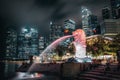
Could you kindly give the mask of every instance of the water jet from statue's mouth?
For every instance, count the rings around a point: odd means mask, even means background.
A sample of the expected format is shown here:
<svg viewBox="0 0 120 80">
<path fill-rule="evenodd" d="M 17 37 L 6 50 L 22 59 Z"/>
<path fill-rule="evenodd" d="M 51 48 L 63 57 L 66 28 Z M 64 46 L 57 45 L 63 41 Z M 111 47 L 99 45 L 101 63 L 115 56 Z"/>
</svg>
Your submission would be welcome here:
<svg viewBox="0 0 120 80">
<path fill-rule="evenodd" d="M 63 41 L 68 38 L 69 38 L 73 37 L 74 39 L 75 40 L 71 43 L 73 43 L 75 47 L 75 57 L 79 58 L 83 58 L 86 57 L 86 38 L 85 33 L 82 29 L 78 29 L 71 34 L 73 35 L 70 35 L 64 36 L 56 40 L 47 47 L 40 55 L 40 57 L 43 57 L 41 58 L 46 57 L 52 54 L 54 52 L 52 52 L 57 46 L 58 45 Z"/>
</svg>

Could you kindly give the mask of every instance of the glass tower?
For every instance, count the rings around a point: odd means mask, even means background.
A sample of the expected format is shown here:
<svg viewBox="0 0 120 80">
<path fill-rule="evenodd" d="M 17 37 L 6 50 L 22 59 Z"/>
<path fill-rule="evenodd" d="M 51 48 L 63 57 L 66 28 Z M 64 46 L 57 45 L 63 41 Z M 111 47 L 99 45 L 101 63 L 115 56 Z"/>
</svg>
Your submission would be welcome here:
<svg viewBox="0 0 120 80">
<path fill-rule="evenodd" d="M 112 18 L 115 19 L 119 18 L 119 12 L 120 4 L 120 0 L 110 0 L 111 6 Z"/>
<path fill-rule="evenodd" d="M 106 19 L 110 19 L 110 8 L 108 7 L 104 7 L 102 10 L 102 16 L 103 20 Z"/>
<path fill-rule="evenodd" d="M 92 31 L 89 25 L 88 18 L 89 20 L 88 16 L 91 15 L 91 11 L 89 10 L 85 7 L 81 7 L 81 11 L 82 19 L 82 29 L 85 31 L 86 35 L 87 36 L 88 36 L 92 35 Z"/>
<path fill-rule="evenodd" d="M 49 42 L 51 43 L 55 40 L 61 37 L 62 35 L 63 37 L 63 30 L 62 26 L 54 24 L 51 22 L 50 25 L 50 33 L 49 37 L 50 41 Z"/>
<path fill-rule="evenodd" d="M 16 54 L 17 48 L 17 32 L 16 31 L 12 29 L 8 29 L 6 33 L 7 34 L 6 41 L 6 58 L 8 59 L 12 59 L 17 58 L 17 52 Z"/>
<path fill-rule="evenodd" d="M 99 30 L 100 31 L 98 27 L 99 25 L 98 21 L 97 16 L 93 15 L 89 15 L 88 17 L 88 21 L 89 25 L 92 30 L 92 34 L 98 34 Z"/>
<path fill-rule="evenodd" d="M 66 20 L 64 22 L 64 35 L 72 35 L 73 31 L 75 31 L 76 28 L 76 24 L 74 20 L 70 19 Z M 65 40 L 63 44 L 63 45 L 67 47 L 73 40 L 73 38 L 69 38 Z"/>
<path fill-rule="evenodd" d="M 39 46 L 38 41 L 39 43 L 38 38 L 38 33 L 37 29 L 36 29 L 33 27 L 26 27 L 22 28 L 22 29 L 19 34 L 18 39 L 18 58 L 23 59 L 27 59 L 30 57 L 28 56 L 35 55 L 39 55 L 38 48 L 38 44 Z"/>
</svg>

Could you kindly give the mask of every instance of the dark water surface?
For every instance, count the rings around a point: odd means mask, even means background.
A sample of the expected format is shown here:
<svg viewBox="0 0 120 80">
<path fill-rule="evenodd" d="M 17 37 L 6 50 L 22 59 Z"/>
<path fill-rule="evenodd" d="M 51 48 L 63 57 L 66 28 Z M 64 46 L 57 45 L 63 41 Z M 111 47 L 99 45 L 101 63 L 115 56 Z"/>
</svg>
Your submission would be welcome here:
<svg viewBox="0 0 120 80">
<path fill-rule="evenodd" d="M 16 72 L 17 68 L 21 66 L 20 65 L 23 63 L 19 61 L 3 61 L 5 62 L 0 62 L 0 80 L 64 80 L 60 77 L 52 74 L 46 74 L 38 73 L 34 73 L 20 72 Z"/>
<path fill-rule="evenodd" d="M 0 80 L 10 80 L 10 78 L 14 77 L 16 72 L 16 70 L 19 66 L 20 64 L 18 62 L 18 64 L 14 62 L 4 61 L 5 62 L 0 62 Z"/>
</svg>

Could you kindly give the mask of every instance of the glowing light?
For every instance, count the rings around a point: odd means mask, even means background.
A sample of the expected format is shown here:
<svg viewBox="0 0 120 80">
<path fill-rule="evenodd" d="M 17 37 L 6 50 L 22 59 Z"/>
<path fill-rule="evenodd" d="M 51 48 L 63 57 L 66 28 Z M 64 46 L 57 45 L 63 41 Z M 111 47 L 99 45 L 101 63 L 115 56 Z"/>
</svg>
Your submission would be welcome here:
<svg viewBox="0 0 120 80">
<path fill-rule="evenodd" d="M 23 27 L 22 32 L 28 32 L 28 31 L 25 27 L 24 29 Z"/>
<path fill-rule="evenodd" d="M 33 80 L 35 78 L 39 78 L 39 79 L 43 77 L 44 77 L 44 75 L 39 73 L 28 73 L 18 72 L 15 78 L 11 79 L 14 80 L 23 80 L 32 79 Z"/>
<path fill-rule="evenodd" d="M 67 29 L 63 32 L 68 33 L 70 31 Z"/>
<path fill-rule="evenodd" d="M 31 27 L 31 31 L 34 31 L 33 27 L 32 29 Z"/>
<path fill-rule="evenodd" d="M 51 20 L 50 23 L 51 26 L 53 24 Z"/>
</svg>

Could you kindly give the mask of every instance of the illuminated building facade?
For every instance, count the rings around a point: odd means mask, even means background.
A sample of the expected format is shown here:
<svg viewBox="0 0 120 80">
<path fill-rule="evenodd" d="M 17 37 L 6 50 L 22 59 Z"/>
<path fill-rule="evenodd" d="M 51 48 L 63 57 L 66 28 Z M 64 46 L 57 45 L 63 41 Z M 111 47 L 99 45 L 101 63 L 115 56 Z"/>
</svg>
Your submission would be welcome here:
<svg viewBox="0 0 120 80">
<path fill-rule="evenodd" d="M 41 36 L 39 36 L 39 53 L 43 53 L 42 52 L 45 48 L 48 42 L 47 43 L 45 37 Z"/>
<path fill-rule="evenodd" d="M 50 38 L 49 42 L 51 43 L 55 40 L 61 37 L 62 35 L 63 37 L 63 30 L 62 26 L 61 26 L 54 24 L 51 22 L 50 25 L 50 31 L 49 40 Z"/>
<path fill-rule="evenodd" d="M 112 17 L 113 19 L 117 19 L 120 18 L 120 16 L 118 15 L 120 15 L 119 11 L 120 5 L 120 0 L 110 0 L 111 6 Z"/>
<path fill-rule="evenodd" d="M 86 36 L 88 36 L 92 35 L 92 30 L 89 25 L 88 18 L 89 20 L 88 16 L 91 15 L 91 11 L 86 8 L 87 7 L 82 7 L 81 9 L 82 21 L 82 28 L 85 32 Z"/>
<path fill-rule="evenodd" d="M 104 14 L 106 14 L 106 16 L 110 14 L 111 17 L 109 19 L 108 17 L 104 19 L 103 24 L 104 28 L 103 26 L 102 31 L 104 30 L 104 34 L 103 32 L 104 35 L 109 37 L 113 37 L 118 33 L 120 32 L 120 0 L 110 0 L 110 5 L 111 7 L 108 12 L 107 10 Z M 109 14 L 109 12 L 110 12 L 110 13 Z"/>
<path fill-rule="evenodd" d="M 75 21 L 74 21 L 70 19 L 66 20 L 64 22 L 64 35 L 71 35 L 73 31 L 75 31 L 76 28 L 75 27 L 76 24 Z"/>
<path fill-rule="evenodd" d="M 103 20 L 106 19 L 110 19 L 110 8 L 108 7 L 104 7 L 102 10 L 102 16 Z"/>
<path fill-rule="evenodd" d="M 69 20 L 65 20 L 64 23 L 64 30 L 63 28 L 64 32 L 64 35 L 72 35 L 72 32 L 75 31 L 76 27 L 76 24 L 74 20 L 68 19 Z M 63 45 L 67 46 L 68 44 L 74 40 L 73 38 L 69 38 L 65 40 L 63 44 Z"/>
<path fill-rule="evenodd" d="M 96 34 L 100 34 L 100 26 L 98 22 L 97 16 L 93 15 L 89 15 L 88 18 L 88 24 L 89 26 L 92 30 L 92 35 Z"/>
<path fill-rule="evenodd" d="M 30 55 L 38 55 L 39 54 L 38 47 L 38 41 L 39 43 L 38 38 L 38 32 L 35 28 L 29 27 L 24 27 L 20 32 L 18 38 L 18 58 L 23 59 L 28 59 Z"/>
<path fill-rule="evenodd" d="M 118 18 L 120 18 L 120 5 L 118 8 Z"/>
<path fill-rule="evenodd" d="M 104 35 L 109 37 L 113 37 L 119 33 L 120 31 L 120 19 L 107 19 L 109 20 L 104 20 L 105 31 Z"/>
<path fill-rule="evenodd" d="M 8 29 L 6 33 L 7 37 L 6 38 L 6 58 L 8 59 L 12 59 L 17 57 L 17 51 L 16 53 L 17 49 L 17 32 L 16 31 L 12 29 Z"/>
</svg>

